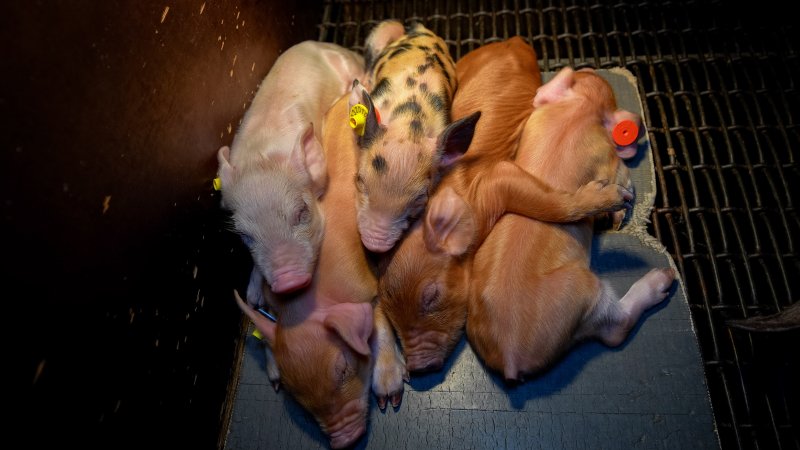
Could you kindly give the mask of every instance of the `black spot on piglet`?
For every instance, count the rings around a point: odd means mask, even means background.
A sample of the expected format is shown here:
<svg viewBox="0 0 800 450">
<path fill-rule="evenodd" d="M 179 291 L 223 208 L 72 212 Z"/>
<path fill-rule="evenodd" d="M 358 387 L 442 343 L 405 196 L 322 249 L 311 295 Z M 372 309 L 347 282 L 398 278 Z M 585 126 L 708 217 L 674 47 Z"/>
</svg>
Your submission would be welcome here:
<svg viewBox="0 0 800 450">
<path fill-rule="evenodd" d="M 384 159 L 381 155 L 377 155 L 373 158 L 372 163 L 372 165 L 376 172 L 380 174 L 384 173 L 385 172 L 387 168 L 387 164 L 385 158 Z"/>
</svg>

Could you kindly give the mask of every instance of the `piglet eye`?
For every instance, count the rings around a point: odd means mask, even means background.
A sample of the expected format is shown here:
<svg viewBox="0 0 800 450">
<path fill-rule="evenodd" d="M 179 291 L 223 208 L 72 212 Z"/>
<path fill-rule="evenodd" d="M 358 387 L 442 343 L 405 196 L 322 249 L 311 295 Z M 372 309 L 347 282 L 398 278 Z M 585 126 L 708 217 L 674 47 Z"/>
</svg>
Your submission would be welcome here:
<svg viewBox="0 0 800 450">
<path fill-rule="evenodd" d="M 355 369 L 353 361 L 350 360 L 344 352 L 338 356 L 335 364 L 334 365 L 334 374 L 337 381 L 339 385 L 343 385 L 348 379 L 352 378 L 355 374 Z"/>
<path fill-rule="evenodd" d="M 422 300 L 421 304 L 423 312 L 430 312 L 435 306 L 440 296 L 440 291 L 436 283 L 431 283 L 425 287 L 422 293 Z"/>
<path fill-rule="evenodd" d="M 303 206 L 296 211 L 295 216 L 295 224 L 308 224 L 311 219 L 311 215 L 310 210 L 307 204 L 303 203 Z"/>
<path fill-rule="evenodd" d="M 424 192 L 420 194 L 414 199 L 414 205 L 418 207 L 423 207 L 427 201 L 428 198 L 427 193 L 428 192 Z"/>
<path fill-rule="evenodd" d="M 424 210 L 426 204 L 428 199 L 427 193 L 423 192 L 416 197 L 414 199 L 411 203 L 409 207 L 409 216 L 415 217 Z"/>
<path fill-rule="evenodd" d="M 361 175 L 357 175 L 356 178 L 356 187 L 359 192 L 364 192 L 364 180 L 362 176 Z"/>
</svg>

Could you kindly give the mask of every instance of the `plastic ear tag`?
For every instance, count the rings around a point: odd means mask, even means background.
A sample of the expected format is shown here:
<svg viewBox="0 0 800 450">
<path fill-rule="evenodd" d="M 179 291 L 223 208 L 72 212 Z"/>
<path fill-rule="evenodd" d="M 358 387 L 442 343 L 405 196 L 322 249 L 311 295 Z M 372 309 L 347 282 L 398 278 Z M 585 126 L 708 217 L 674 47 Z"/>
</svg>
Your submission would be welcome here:
<svg viewBox="0 0 800 450">
<path fill-rule="evenodd" d="M 215 178 L 214 178 L 212 183 L 214 191 L 220 191 L 222 186 L 221 185 L 221 178 L 217 177 Z"/>
<path fill-rule="evenodd" d="M 631 120 L 622 120 L 613 128 L 612 135 L 615 144 L 622 147 L 630 145 L 636 141 L 639 133 L 639 129 L 635 122 Z"/>
<path fill-rule="evenodd" d="M 277 318 L 272 314 L 262 307 L 263 308 L 257 308 L 256 311 L 263 315 L 265 317 L 273 322 L 277 323 Z"/>
<path fill-rule="evenodd" d="M 368 110 L 366 106 L 362 104 L 356 104 L 351 107 L 349 118 L 349 124 L 359 136 L 364 136 L 366 121 Z"/>
<path fill-rule="evenodd" d="M 277 318 L 272 314 L 267 311 L 266 309 L 262 308 L 257 308 L 256 311 L 263 315 L 265 317 L 273 322 L 277 322 Z M 264 338 L 263 334 L 257 329 L 255 329 L 252 334 L 252 336 L 253 336 L 260 340 L 263 340 Z"/>
<path fill-rule="evenodd" d="M 252 331 L 252 336 L 256 337 L 259 340 L 263 340 L 264 336 L 262 334 L 258 329 L 254 329 L 253 333 Z"/>
</svg>

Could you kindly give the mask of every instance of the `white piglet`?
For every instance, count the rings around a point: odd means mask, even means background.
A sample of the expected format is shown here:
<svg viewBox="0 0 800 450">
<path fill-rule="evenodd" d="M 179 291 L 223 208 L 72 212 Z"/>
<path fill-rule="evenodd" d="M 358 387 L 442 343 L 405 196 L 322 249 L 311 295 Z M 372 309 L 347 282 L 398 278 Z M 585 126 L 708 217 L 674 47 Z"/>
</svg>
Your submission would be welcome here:
<svg viewBox="0 0 800 450">
<path fill-rule="evenodd" d="M 290 48 L 279 57 L 262 83 L 242 121 L 230 147 L 224 146 L 218 151 L 219 175 L 221 181 L 223 206 L 232 211 L 235 232 L 239 233 L 252 254 L 254 265 L 248 289 L 247 301 L 254 306 L 262 306 L 264 302 L 261 287 L 265 279 L 274 293 L 285 294 L 309 286 L 316 262 L 323 233 L 323 219 L 317 200 L 325 192 L 327 181 L 326 163 L 318 135 L 324 114 L 335 101 L 351 88 L 354 79 L 364 79 L 364 57 L 337 45 L 311 41 L 305 41 Z"/>
</svg>

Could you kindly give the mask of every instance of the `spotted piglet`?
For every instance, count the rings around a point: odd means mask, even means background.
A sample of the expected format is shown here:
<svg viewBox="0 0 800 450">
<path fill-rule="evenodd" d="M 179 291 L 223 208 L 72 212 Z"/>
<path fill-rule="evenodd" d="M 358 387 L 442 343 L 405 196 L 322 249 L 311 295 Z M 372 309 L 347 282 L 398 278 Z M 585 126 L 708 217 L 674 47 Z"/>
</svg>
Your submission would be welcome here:
<svg viewBox="0 0 800 450">
<path fill-rule="evenodd" d="M 441 169 L 451 165 L 465 152 L 474 129 L 477 118 L 468 118 L 450 124 L 450 107 L 456 86 L 455 66 L 442 39 L 420 24 L 415 24 L 405 31 L 398 21 L 383 21 L 367 37 L 366 59 L 370 85 L 374 87 L 370 93 L 360 84 L 354 87 L 350 105 L 362 104 L 368 112 L 364 126 L 358 130 L 360 150 L 356 182 L 359 193 L 358 227 L 364 246 L 375 252 L 385 252 L 392 248 L 412 220 L 423 211 L 430 193 L 438 181 Z"/>
</svg>

